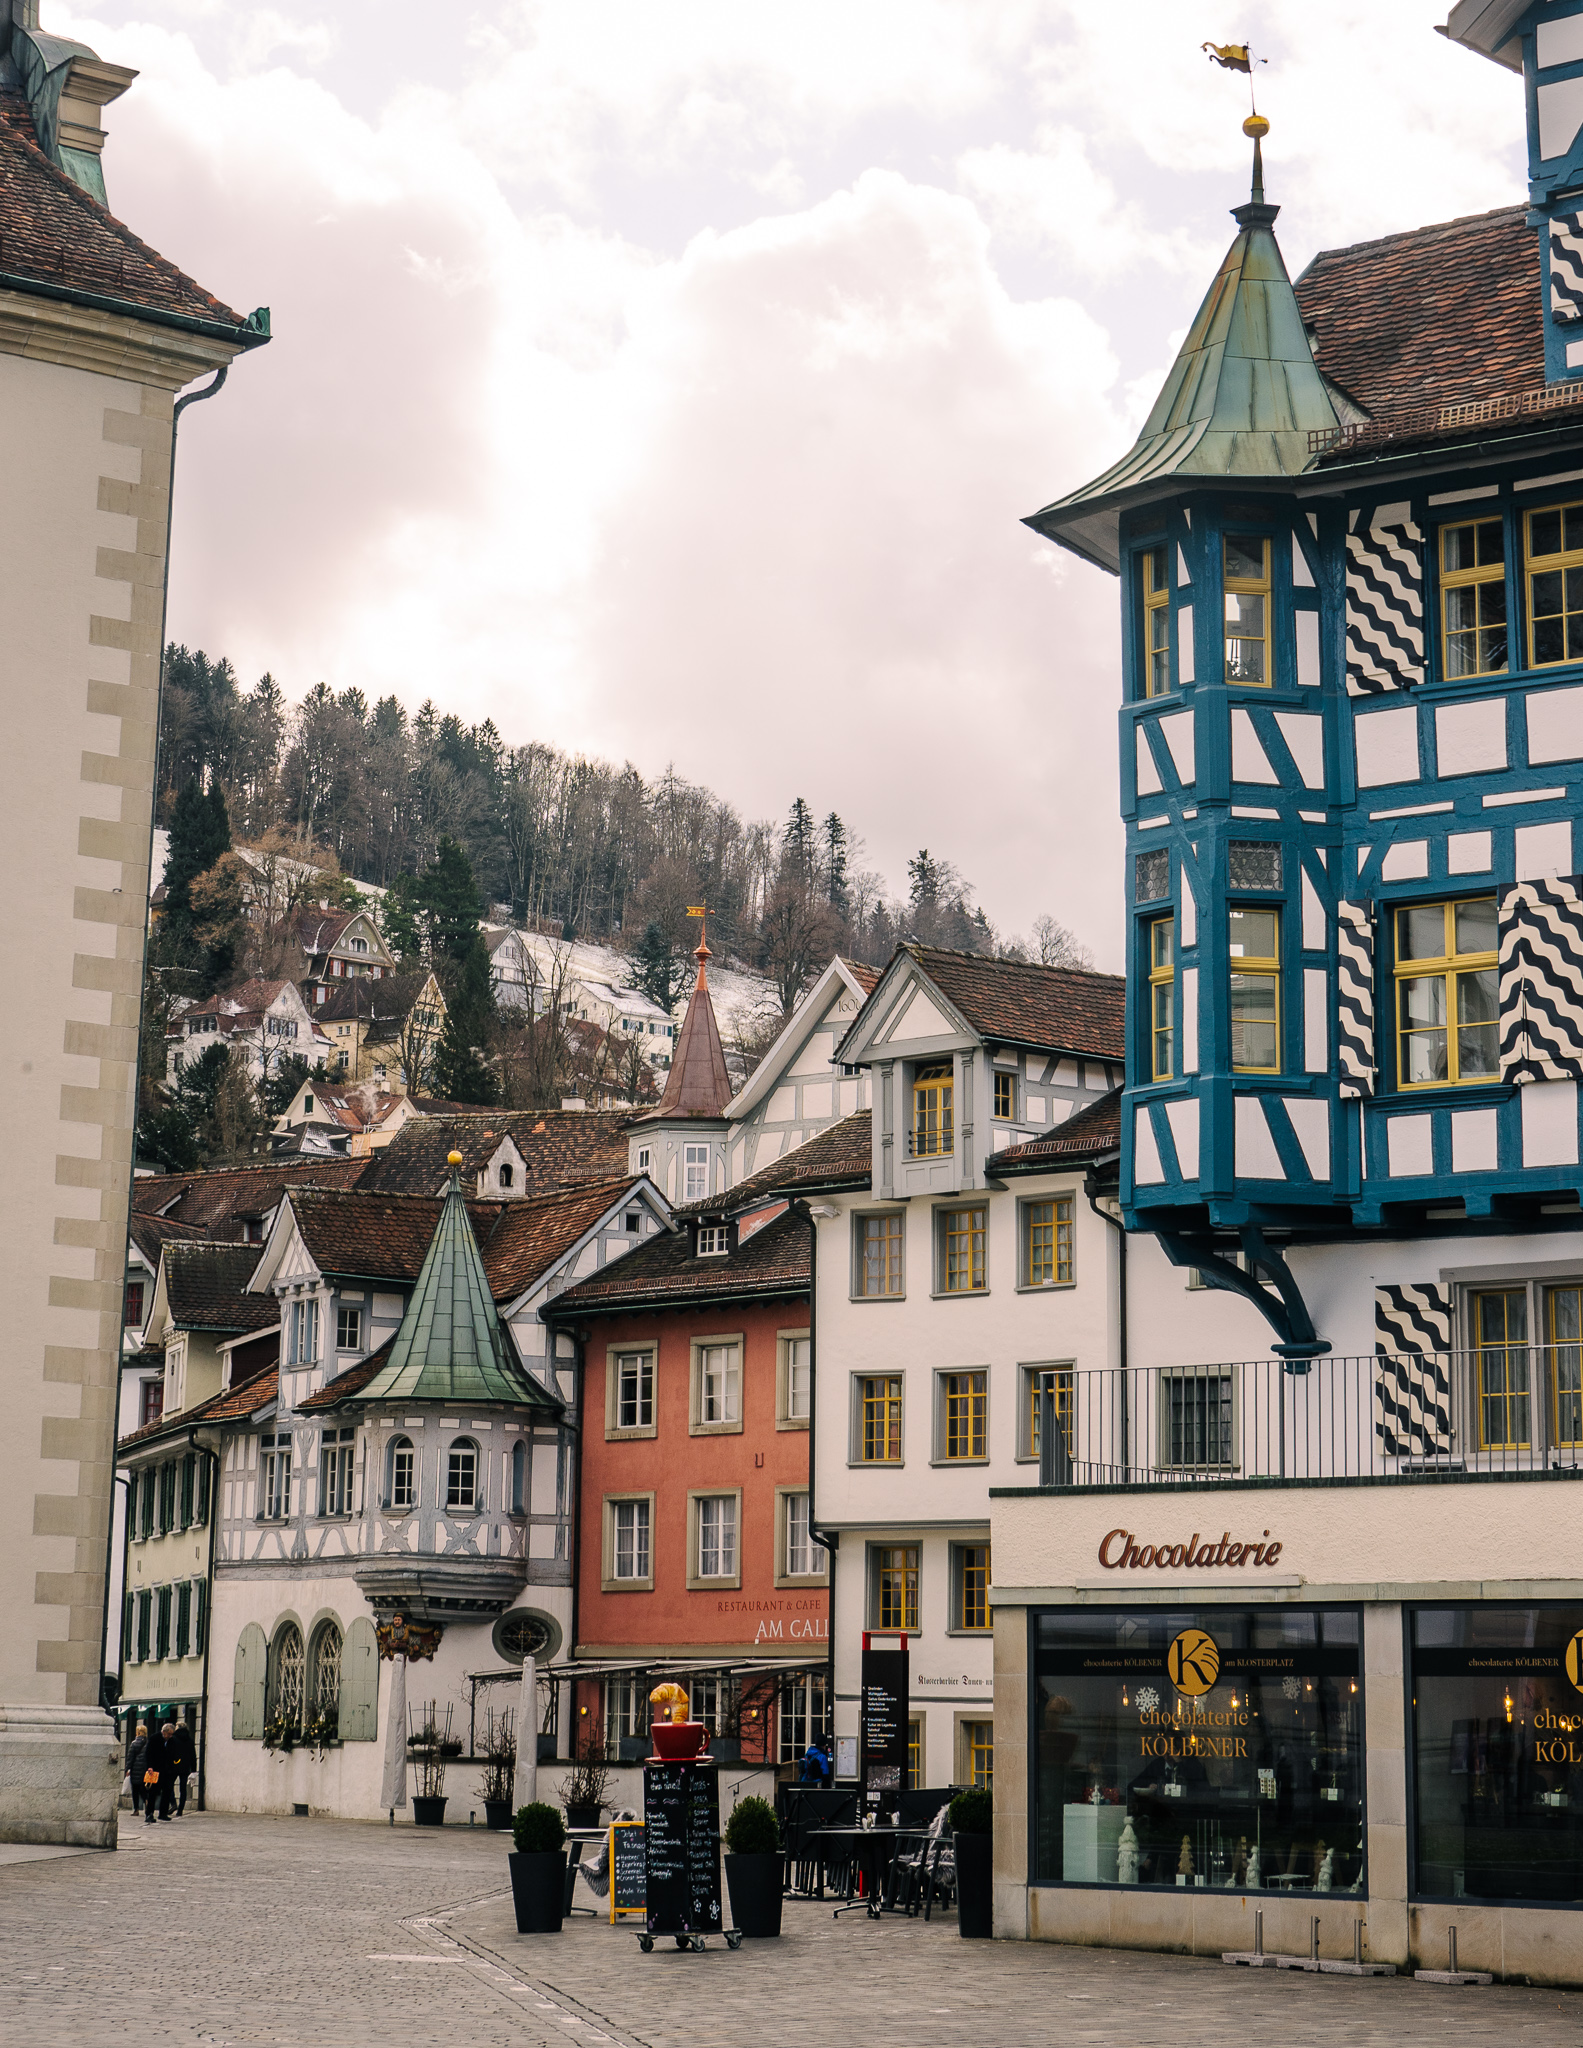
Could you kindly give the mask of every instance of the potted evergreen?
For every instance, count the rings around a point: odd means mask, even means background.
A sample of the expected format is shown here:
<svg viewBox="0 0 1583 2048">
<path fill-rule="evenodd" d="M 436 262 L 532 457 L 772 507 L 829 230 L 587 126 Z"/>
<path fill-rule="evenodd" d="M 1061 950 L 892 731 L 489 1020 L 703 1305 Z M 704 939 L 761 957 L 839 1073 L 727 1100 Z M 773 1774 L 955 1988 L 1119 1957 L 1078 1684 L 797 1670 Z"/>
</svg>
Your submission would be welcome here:
<svg viewBox="0 0 1583 2048">
<path fill-rule="evenodd" d="M 738 1802 L 726 1825 L 724 1863 L 734 1926 L 746 1937 L 778 1937 L 781 1932 L 784 1868 L 778 1821 L 772 1807 L 763 1798 L 750 1796 Z"/>
<path fill-rule="evenodd" d="M 480 1785 L 486 1816 L 486 1826 L 492 1831 L 503 1831 L 512 1825 L 511 1803 L 514 1785 L 517 1755 L 513 1710 L 508 1709 L 497 1717 L 492 1710 L 488 1715 L 484 1774 Z"/>
<path fill-rule="evenodd" d="M 517 1929 L 519 1933 L 560 1932 L 562 1926 L 566 1869 L 565 1830 L 559 1811 L 542 1801 L 523 1805 L 515 1815 L 513 1827 L 515 1849 L 508 1861 Z"/>
<path fill-rule="evenodd" d="M 990 1790 L 978 1788 L 958 1792 L 951 1800 L 948 1819 L 953 1832 L 959 1935 L 965 1938 L 992 1938 L 992 1844 L 993 1804 Z"/>
</svg>

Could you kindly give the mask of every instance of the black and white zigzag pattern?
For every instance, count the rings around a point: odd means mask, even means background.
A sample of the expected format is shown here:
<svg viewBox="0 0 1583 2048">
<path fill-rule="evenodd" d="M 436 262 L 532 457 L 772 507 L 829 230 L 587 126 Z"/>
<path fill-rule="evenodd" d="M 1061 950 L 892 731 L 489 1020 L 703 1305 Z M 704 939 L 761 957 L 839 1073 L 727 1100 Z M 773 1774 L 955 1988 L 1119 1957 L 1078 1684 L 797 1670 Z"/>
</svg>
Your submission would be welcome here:
<svg viewBox="0 0 1583 2048">
<path fill-rule="evenodd" d="M 1451 1448 L 1450 1379 L 1451 1298 L 1449 1288 L 1432 1283 L 1379 1285 L 1375 1295 L 1376 1327 L 1375 1429 L 1385 1455 L 1419 1457 L 1442 1454 Z"/>
<path fill-rule="evenodd" d="M 1583 320 L 1583 212 L 1551 217 L 1549 225 L 1550 304 L 1552 319 L 1558 323 L 1569 323 Z"/>
<path fill-rule="evenodd" d="M 1367 904 L 1343 901 L 1337 904 L 1337 1025 L 1336 1040 L 1340 1078 L 1340 1094 L 1344 1097 L 1371 1097 L 1375 1072 L 1374 949 L 1373 925 Z"/>
<path fill-rule="evenodd" d="M 1422 532 L 1412 520 L 1395 525 L 1365 528 L 1348 534 L 1346 641 L 1348 693 L 1358 697 L 1409 688 L 1423 681 L 1423 597 Z"/>
<path fill-rule="evenodd" d="M 1583 902 L 1576 877 L 1519 882 L 1502 893 L 1498 907 L 1499 981 L 1499 1056 L 1501 1080 L 1518 1083 L 1583 1078 Z"/>
</svg>

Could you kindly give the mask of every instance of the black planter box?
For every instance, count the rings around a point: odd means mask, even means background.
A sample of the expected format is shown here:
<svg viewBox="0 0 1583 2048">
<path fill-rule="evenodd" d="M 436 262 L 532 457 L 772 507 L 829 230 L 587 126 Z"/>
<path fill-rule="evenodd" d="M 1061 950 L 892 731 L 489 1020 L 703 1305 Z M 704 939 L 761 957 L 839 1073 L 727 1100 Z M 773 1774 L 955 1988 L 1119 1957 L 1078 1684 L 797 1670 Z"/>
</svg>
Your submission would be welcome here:
<svg viewBox="0 0 1583 2048">
<path fill-rule="evenodd" d="M 597 1828 L 602 1807 L 598 1804 L 580 1804 L 570 1803 L 565 1806 L 566 1822 L 568 1828 L 585 1831 Z"/>
<path fill-rule="evenodd" d="M 523 1854 L 512 1852 L 507 1856 L 518 1933 L 560 1932 L 562 1927 L 567 1859 L 564 1850 Z"/>
<path fill-rule="evenodd" d="M 445 1809 L 447 1802 L 447 1796 L 432 1797 L 413 1795 L 413 1816 L 415 1825 L 436 1827 L 443 1826 Z"/>
<path fill-rule="evenodd" d="M 510 1799 L 498 1800 L 485 1799 L 486 1827 L 491 1831 L 501 1831 L 511 1828 L 513 1817 Z"/>
<path fill-rule="evenodd" d="M 986 1834 L 967 1834 L 959 1832 L 953 1836 L 957 1894 L 958 1933 L 965 1938 L 993 1938 L 992 1853 L 993 1836 Z"/>
<path fill-rule="evenodd" d="M 724 1864 L 733 1922 L 743 1935 L 752 1939 L 780 1936 L 784 1885 L 784 1859 L 781 1851 L 746 1854 L 724 1854 Z"/>
</svg>

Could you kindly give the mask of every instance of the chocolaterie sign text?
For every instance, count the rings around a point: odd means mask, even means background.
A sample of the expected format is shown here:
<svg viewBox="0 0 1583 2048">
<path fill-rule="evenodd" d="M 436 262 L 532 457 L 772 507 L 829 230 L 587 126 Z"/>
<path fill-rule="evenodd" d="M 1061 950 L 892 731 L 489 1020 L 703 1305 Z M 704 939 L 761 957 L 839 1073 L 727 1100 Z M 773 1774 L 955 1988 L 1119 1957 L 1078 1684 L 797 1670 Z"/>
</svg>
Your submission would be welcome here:
<svg viewBox="0 0 1583 2048">
<path fill-rule="evenodd" d="M 1233 1541 L 1229 1531 L 1201 1546 L 1197 1531 L 1186 1543 L 1139 1544 L 1133 1532 L 1117 1527 L 1106 1534 L 1098 1548 L 1099 1565 L 1108 1570 L 1193 1569 L 1252 1567 L 1274 1567 L 1284 1546 L 1278 1541 L 1270 1542 L 1270 1530 L 1264 1530 L 1260 1541 Z"/>
</svg>

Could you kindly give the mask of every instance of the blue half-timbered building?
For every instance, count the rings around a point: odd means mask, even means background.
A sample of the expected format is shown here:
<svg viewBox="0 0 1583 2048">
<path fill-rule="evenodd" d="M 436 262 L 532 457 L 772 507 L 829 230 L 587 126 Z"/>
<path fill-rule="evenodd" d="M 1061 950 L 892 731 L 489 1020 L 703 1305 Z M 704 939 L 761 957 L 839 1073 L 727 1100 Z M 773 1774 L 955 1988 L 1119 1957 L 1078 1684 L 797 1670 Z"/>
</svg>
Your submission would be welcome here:
<svg viewBox="0 0 1583 2048">
<path fill-rule="evenodd" d="M 1268 1948 L 1412 1967 L 1476 1969 L 1539 1981 L 1583 1982 L 1583 700 L 1583 0 L 1460 0 L 1443 33 L 1522 78 L 1530 155 L 1528 202 L 1323 254 L 1289 279 L 1260 162 L 1267 123 L 1252 117 L 1253 181 L 1228 250 L 1133 449 L 1102 475 L 1031 516 L 1029 526 L 1117 577 L 1123 616 L 1119 788 L 1126 827 L 1127 1067 L 1115 1203 L 1128 1248 L 1113 1356 L 1049 1367 L 1041 1485 L 993 1492 L 997 1933 L 1218 1952 L 1249 1949 L 1257 1905 Z"/>
</svg>

